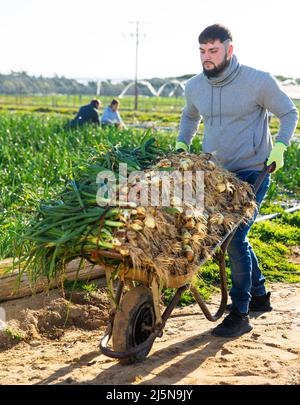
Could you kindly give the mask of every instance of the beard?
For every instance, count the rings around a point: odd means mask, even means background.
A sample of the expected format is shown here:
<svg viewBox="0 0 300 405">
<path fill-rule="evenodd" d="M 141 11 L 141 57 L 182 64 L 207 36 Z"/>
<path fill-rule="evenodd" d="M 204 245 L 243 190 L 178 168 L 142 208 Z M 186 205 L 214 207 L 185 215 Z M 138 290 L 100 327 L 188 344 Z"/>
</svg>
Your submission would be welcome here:
<svg viewBox="0 0 300 405">
<path fill-rule="evenodd" d="M 214 68 L 212 69 L 205 69 L 204 65 L 203 67 L 203 71 L 205 75 L 209 78 L 215 77 L 219 75 L 220 73 L 226 69 L 230 62 L 230 58 L 228 61 L 227 58 L 227 52 L 222 62 L 218 65 L 214 65 Z"/>
</svg>

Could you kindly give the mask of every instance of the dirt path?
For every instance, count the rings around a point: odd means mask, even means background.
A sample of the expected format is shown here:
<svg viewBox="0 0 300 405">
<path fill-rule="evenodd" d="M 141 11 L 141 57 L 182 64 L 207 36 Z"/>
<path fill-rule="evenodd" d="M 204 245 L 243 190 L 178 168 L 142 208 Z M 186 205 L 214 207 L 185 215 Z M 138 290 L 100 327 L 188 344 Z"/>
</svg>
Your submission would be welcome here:
<svg viewBox="0 0 300 405">
<path fill-rule="evenodd" d="M 157 339 L 149 356 L 143 363 L 127 366 L 123 366 L 99 353 L 98 344 L 100 334 L 99 329 L 103 330 L 107 315 L 105 307 L 94 299 L 87 304 L 73 305 L 71 309 L 71 325 L 65 330 L 61 325 L 63 301 L 54 291 L 47 299 L 40 296 L 0 304 L 6 311 L 8 324 L 18 326 L 26 324 L 27 342 L 21 342 L 11 347 L 11 343 L 2 341 L 0 352 L 0 384 L 300 384 L 300 284 L 289 284 L 275 283 L 270 285 L 274 310 L 270 313 L 252 317 L 253 331 L 239 338 L 229 340 L 211 336 L 210 331 L 214 325 L 206 320 L 195 305 L 174 311 L 174 316 L 168 321 L 163 338 Z M 22 312 L 25 305 L 30 308 Z M 213 306 L 218 301 L 213 298 Z M 54 319 L 55 328 L 51 327 Z"/>
</svg>

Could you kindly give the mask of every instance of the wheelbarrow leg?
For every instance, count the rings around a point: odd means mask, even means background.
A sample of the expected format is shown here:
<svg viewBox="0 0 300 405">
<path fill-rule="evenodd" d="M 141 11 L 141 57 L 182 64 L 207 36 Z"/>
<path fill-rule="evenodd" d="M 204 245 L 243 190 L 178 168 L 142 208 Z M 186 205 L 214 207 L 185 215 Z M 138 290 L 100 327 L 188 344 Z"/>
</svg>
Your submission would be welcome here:
<svg viewBox="0 0 300 405">
<path fill-rule="evenodd" d="M 103 337 L 101 340 L 103 340 L 103 344 L 106 346 L 112 335 L 113 325 L 116 309 L 119 306 L 123 291 L 124 286 L 124 282 L 123 281 L 119 281 L 116 291 L 115 300 L 115 308 L 112 309 L 109 315 L 109 322 L 107 328 Z"/>
</svg>

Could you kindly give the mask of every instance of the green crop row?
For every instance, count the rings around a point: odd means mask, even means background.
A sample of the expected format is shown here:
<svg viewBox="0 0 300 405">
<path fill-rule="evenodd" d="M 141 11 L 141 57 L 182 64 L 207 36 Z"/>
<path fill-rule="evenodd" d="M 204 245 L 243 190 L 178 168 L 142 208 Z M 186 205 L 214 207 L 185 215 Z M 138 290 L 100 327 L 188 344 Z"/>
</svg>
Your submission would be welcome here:
<svg viewBox="0 0 300 405">
<path fill-rule="evenodd" d="M 133 148 L 141 144 L 145 131 L 131 128 L 120 132 L 114 128 L 103 129 L 92 126 L 88 126 L 72 131 L 66 128 L 69 115 L 10 112 L 1 111 L 0 117 L 0 259 L 13 255 L 15 242 L 26 228 L 32 216 L 43 199 L 48 200 L 59 191 L 64 189 L 67 180 L 74 177 L 75 169 L 86 163 L 91 154 L 91 147 L 106 147 L 112 144 L 119 144 Z M 299 214 L 284 214 L 279 220 L 256 224 L 251 231 L 251 240 L 269 280 L 300 281 L 299 265 L 289 263 L 290 247 L 299 244 Z M 299 143 L 294 142 L 285 153 L 285 167 L 272 176 L 272 183 L 262 209 L 266 213 L 281 210 L 273 202 L 288 198 L 300 198 L 300 158 Z M 198 287 L 206 297 L 216 288 L 219 277 L 217 263 L 213 261 L 205 264 L 198 279 Z M 170 132 L 153 130 L 153 134 L 163 149 L 173 150 L 178 131 Z M 156 122 L 169 118 L 162 113 L 138 113 L 147 122 Z M 200 127 L 200 136 L 195 136 L 191 149 L 195 153 L 201 152 L 202 136 L 202 127 Z M 191 302 L 191 298 L 188 293 L 183 296 L 182 304 Z M 278 128 L 275 120 L 272 124 L 272 131 L 276 132 Z M 165 290 L 166 301 L 171 294 L 171 290 Z"/>
</svg>

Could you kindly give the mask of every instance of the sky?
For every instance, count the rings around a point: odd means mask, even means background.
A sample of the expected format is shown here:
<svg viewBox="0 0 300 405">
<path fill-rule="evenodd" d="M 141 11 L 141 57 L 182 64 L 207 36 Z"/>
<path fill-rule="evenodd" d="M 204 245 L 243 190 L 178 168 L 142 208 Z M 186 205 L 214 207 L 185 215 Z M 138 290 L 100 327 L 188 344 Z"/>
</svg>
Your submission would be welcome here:
<svg viewBox="0 0 300 405">
<path fill-rule="evenodd" d="M 207 26 L 217 22 L 229 27 L 233 36 L 234 51 L 241 63 L 278 75 L 300 77 L 300 53 L 299 38 L 300 0 L 250 0 L 246 1 L 230 0 L 180 0 L 43 0 L 0 0 L 0 73 L 7 73 L 11 71 L 25 71 L 30 74 L 48 76 L 55 75 L 78 78 L 110 79 L 115 80 L 134 77 L 135 67 L 135 21 L 141 21 L 140 28 L 138 71 L 138 78 L 165 77 L 199 73 L 201 69 L 198 39 L 199 33 Z"/>
</svg>

